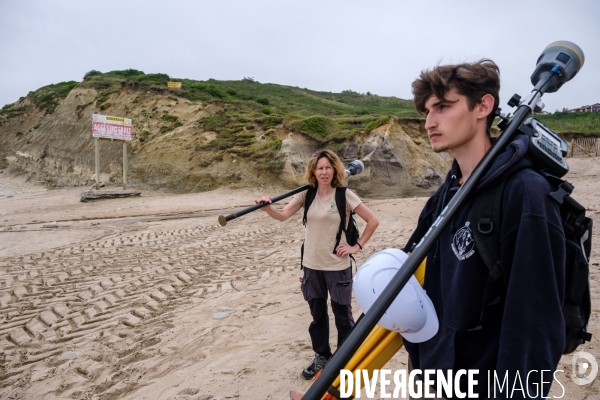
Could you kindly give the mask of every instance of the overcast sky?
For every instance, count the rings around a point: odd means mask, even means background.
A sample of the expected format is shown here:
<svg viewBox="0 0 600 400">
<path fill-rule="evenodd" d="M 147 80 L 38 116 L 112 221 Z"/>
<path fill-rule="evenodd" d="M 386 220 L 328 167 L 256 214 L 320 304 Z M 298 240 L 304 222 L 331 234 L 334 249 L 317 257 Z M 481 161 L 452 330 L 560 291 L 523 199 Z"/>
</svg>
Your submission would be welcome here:
<svg viewBox="0 0 600 400">
<path fill-rule="evenodd" d="M 585 63 L 579 74 L 556 93 L 544 95 L 547 112 L 600 102 L 600 0 L 402 0 L 338 1 L 232 0 L 192 1 L 118 0 L 0 0 L 0 107 L 42 86 L 69 80 L 81 81 L 85 73 L 93 69 L 104 72 L 131 68 L 150 73 L 165 73 L 174 78 L 233 80 L 251 77 L 260 82 L 296 86 L 321 91 L 339 92 L 345 90 L 411 99 L 410 84 L 420 72 L 439 63 L 451 63 L 490 58 L 499 64 L 502 78 L 501 107 L 508 110 L 506 103 L 514 92 L 524 96 L 533 88 L 529 79 L 538 57 L 547 45 L 558 40 L 573 41 L 585 52 Z"/>
</svg>

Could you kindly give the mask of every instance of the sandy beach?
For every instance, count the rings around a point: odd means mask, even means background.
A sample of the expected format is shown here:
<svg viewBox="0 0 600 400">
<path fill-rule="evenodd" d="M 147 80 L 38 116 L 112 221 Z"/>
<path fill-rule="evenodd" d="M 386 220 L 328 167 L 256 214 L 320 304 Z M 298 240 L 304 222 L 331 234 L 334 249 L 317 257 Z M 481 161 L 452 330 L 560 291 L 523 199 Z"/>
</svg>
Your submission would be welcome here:
<svg viewBox="0 0 600 400">
<path fill-rule="evenodd" d="M 216 218 L 248 206 L 263 193 L 278 194 L 284 190 L 272 187 L 238 190 L 222 189 L 195 194 L 175 195 L 143 191 L 141 197 L 82 203 L 78 199 L 84 188 L 47 190 L 18 178 L 0 175 L 0 399 L 287 399 L 290 388 L 304 392 L 311 385 L 299 375 L 313 357 L 307 328 L 312 318 L 299 290 L 299 255 L 304 233 L 300 213 L 281 224 L 256 211 L 220 227 Z M 380 219 L 380 227 L 357 259 L 359 266 L 370 254 L 388 247 L 402 247 L 410 235 L 426 198 L 363 200 Z M 566 179 L 575 185 L 574 197 L 588 209 L 588 215 L 597 220 L 600 215 L 600 158 L 568 159 L 571 169 Z M 589 330 L 594 336 L 591 343 L 579 347 L 600 360 L 599 332 L 600 300 L 600 248 L 597 227 L 591 263 L 592 313 Z M 561 358 L 558 377 L 564 387 L 564 399 L 600 399 L 600 377 L 581 387 L 570 380 L 572 355 Z M 385 367 L 394 370 L 406 368 L 407 354 L 401 349 Z M 563 391 L 560 385 L 554 385 L 550 396 L 560 397 Z M 336 329 L 332 329 L 331 344 L 335 344 Z M 354 302 L 355 317 L 362 312 Z"/>
</svg>

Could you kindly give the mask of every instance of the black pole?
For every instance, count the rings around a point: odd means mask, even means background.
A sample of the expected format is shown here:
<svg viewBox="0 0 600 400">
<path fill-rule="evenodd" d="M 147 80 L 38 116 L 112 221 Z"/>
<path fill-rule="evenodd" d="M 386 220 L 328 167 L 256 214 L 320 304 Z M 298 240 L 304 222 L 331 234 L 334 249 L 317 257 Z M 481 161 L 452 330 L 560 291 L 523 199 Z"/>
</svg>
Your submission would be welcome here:
<svg viewBox="0 0 600 400">
<path fill-rule="evenodd" d="M 361 323 L 356 325 L 351 333 L 324 368 L 321 373 L 303 397 L 303 400 L 320 400 L 361 345 L 389 307 L 421 263 L 459 209 L 464 205 L 474 191 L 480 179 L 488 170 L 496 156 L 503 151 L 514 138 L 520 126 L 531 113 L 530 105 L 535 103 L 542 96 L 538 90 L 532 93 L 533 98 L 526 104 L 520 106 L 509 124 L 499 137 L 495 145 L 490 149 L 479 163 L 469 178 L 461 187 L 433 224 L 431 228 L 409 257 L 362 319 Z"/>
<path fill-rule="evenodd" d="M 266 203 L 260 203 L 226 216 L 219 216 L 218 221 L 221 226 L 225 226 L 227 222 L 231 220 L 261 208 L 268 204 Z M 364 167 L 363 162 L 359 160 L 356 160 L 349 163 L 345 170 L 346 177 L 357 175 L 363 171 Z M 283 194 L 271 198 L 271 203 L 273 203 L 308 189 L 311 185 L 304 185 L 306 186 L 299 187 Z"/>
<path fill-rule="evenodd" d="M 221 226 L 225 226 L 227 222 L 231 220 L 239 217 L 261 208 L 270 203 L 261 203 L 251 206 L 226 216 L 219 216 L 218 220 Z M 283 194 L 271 198 L 272 202 L 273 203 L 308 189 L 311 185 L 304 185 L 306 186 L 299 187 Z"/>
</svg>

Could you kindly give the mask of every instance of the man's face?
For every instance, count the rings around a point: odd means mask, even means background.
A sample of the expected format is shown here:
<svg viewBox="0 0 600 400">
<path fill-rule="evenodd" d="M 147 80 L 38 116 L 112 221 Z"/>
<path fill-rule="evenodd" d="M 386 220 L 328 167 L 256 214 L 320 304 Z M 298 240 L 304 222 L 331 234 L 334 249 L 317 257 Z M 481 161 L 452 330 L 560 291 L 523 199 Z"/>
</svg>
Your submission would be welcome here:
<svg viewBox="0 0 600 400">
<path fill-rule="evenodd" d="M 469 143 L 475 136 L 478 131 L 477 117 L 478 107 L 476 106 L 470 111 L 468 105 L 466 96 L 459 94 L 453 87 L 445 95 L 445 99 L 440 99 L 433 94 L 426 102 L 425 107 L 426 120 L 425 127 L 428 132 L 432 149 L 436 153 L 448 150 L 451 152 L 459 147 Z"/>
</svg>

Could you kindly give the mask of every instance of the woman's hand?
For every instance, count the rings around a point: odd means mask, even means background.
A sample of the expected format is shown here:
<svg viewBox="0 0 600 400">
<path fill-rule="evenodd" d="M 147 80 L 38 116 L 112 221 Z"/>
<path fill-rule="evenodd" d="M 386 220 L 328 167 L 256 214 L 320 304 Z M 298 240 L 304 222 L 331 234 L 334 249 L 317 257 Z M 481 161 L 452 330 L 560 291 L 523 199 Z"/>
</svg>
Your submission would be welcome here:
<svg viewBox="0 0 600 400">
<path fill-rule="evenodd" d="M 344 245 L 339 245 L 336 249 L 336 255 L 341 258 L 351 254 L 356 254 L 360 249 L 358 245 L 351 246 L 347 244 L 342 244 Z"/>
<path fill-rule="evenodd" d="M 255 204 L 265 203 L 265 206 L 270 205 L 268 204 L 272 203 L 271 197 L 269 195 L 265 195 L 260 198 L 261 199 L 255 200 Z M 267 212 L 267 208 L 265 207 L 263 207 L 259 209 L 264 212 Z"/>
<path fill-rule="evenodd" d="M 255 201 L 255 204 L 265 203 L 259 210 L 266 212 L 270 217 L 280 221 L 284 221 L 297 212 L 302 206 L 300 202 L 294 198 L 284 207 L 282 209 L 278 208 L 271 207 L 272 200 L 270 196 L 266 195 Z"/>
</svg>

